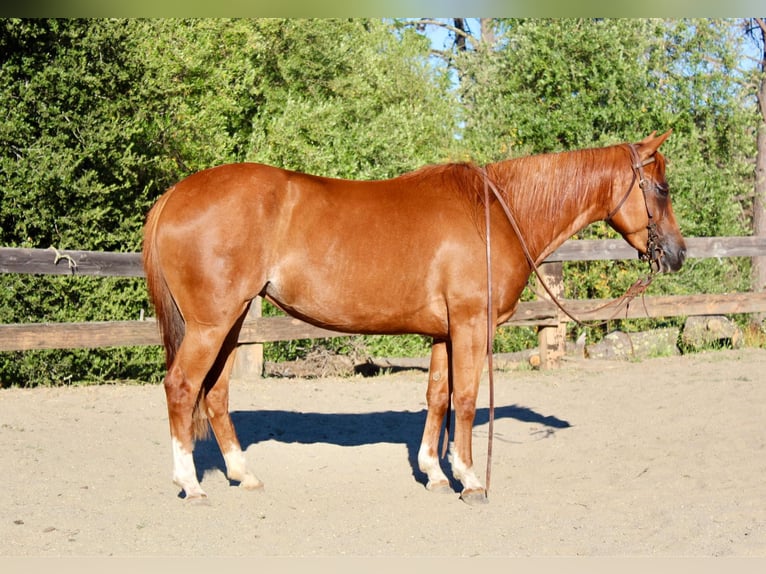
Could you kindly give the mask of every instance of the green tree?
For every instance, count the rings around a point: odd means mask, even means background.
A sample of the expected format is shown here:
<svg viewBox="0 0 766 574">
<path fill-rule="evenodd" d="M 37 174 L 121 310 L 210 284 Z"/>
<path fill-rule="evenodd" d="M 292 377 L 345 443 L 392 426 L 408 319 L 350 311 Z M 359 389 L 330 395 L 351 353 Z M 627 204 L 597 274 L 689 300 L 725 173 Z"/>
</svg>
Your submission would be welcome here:
<svg viewBox="0 0 766 574">
<path fill-rule="evenodd" d="M 731 20 L 568 19 L 502 20 L 495 50 L 463 54 L 461 77 L 472 79 L 461 87 L 464 105 L 474 111 L 476 120 L 466 116 L 465 142 L 468 148 L 478 150 L 486 162 L 524 154 L 565 150 L 637 140 L 654 130 L 675 130 L 663 150 L 670 161 L 668 176 L 682 230 L 688 236 L 738 235 L 747 233 L 748 225 L 743 202 L 751 178 L 753 108 L 744 104 L 737 64 L 744 49 Z M 705 290 L 741 287 L 742 273 L 730 274 L 726 262 L 708 283 L 704 273 L 685 272 L 662 283 L 668 290 L 687 289 Z M 603 289 L 596 288 L 596 276 L 584 281 L 572 280 L 581 295 L 612 296 L 626 287 L 630 271 L 623 281 L 601 281 Z M 571 265 L 607 277 L 616 263 Z M 603 224 L 586 228 L 581 237 L 602 237 L 612 235 Z M 485 129 L 489 118 L 496 128 Z"/>
<path fill-rule="evenodd" d="M 673 128 L 673 135 L 662 150 L 669 159 L 668 177 L 681 230 L 688 236 L 745 235 L 751 230 L 752 165 L 756 119 L 754 106 L 738 65 L 746 52 L 735 20 L 709 19 L 515 19 L 481 22 L 481 34 L 473 37 L 468 27 L 454 19 L 453 37 L 468 33 L 469 41 L 455 44 L 447 60 L 456 70 L 463 113 L 463 155 L 483 163 L 531 153 L 550 152 L 639 140 L 652 131 Z M 748 289 L 748 261 L 744 259 L 691 260 L 679 275 L 661 277 L 652 287 L 653 293 L 712 292 Z M 567 296 L 611 298 L 621 294 L 645 269 L 637 262 L 593 262 L 566 264 Z M 604 224 L 596 224 L 579 233 L 581 238 L 614 237 L 614 233 Z"/>
<path fill-rule="evenodd" d="M 253 56 L 257 76 L 266 80 L 260 84 L 259 95 L 263 102 L 255 117 L 250 147 L 250 158 L 288 168 L 337 177 L 369 179 L 391 177 L 428 163 L 445 161 L 455 128 L 454 103 L 448 91 L 448 78 L 428 66 L 428 40 L 411 31 L 396 36 L 388 24 L 379 20 L 265 20 L 257 24 L 262 44 Z"/>
<path fill-rule="evenodd" d="M 337 177 L 369 178 L 390 177 L 427 163 L 444 160 L 455 128 L 454 101 L 448 91 L 448 78 L 428 65 L 428 40 L 414 32 L 398 35 L 382 20 L 297 19 L 173 20 L 145 20 L 141 46 L 148 68 L 144 81 L 151 82 L 151 100 L 164 102 L 163 112 L 146 118 L 165 147 L 162 158 L 173 159 L 189 173 L 222 162 L 257 161 L 291 169 Z"/>
<path fill-rule="evenodd" d="M 199 169 L 233 161 L 258 160 L 289 168 L 345 177 L 386 177 L 445 157 L 454 128 L 451 100 L 443 77 L 428 65 L 428 41 L 413 32 L 399 35 L 380 20 L 98 20 L 8 20 L 0 21 L 0 142 L 0 216 L 3 245 L 120 251 L 139 251 L 144 215 L 153 201 L 173 182 Z M 134 318 L 149 308 L 142 281 L 0 275 L 0 322 L 110 320 Z M 159 379 L 162 364 L 158 349 L 110 349 L 106 350 L 9 353 L 0 355 L 1 384 L 57 383 L 64 380 L 125 378 Z"/>
<path fill-rule="evenodd" d="M 681 226 L 687 236 L 748 234 L 752 228 L 753 163 L 758 115 L 752 90 L 739 69 L 745 38 L 730 20 L 559 19 L 452 19 L 433 21 L 357 19 L 170 19 L 0 20 L 0 245 L 127 251 L 139 250 L 144 216 L 152 202 L 172 183 L 198 170 L 230 161 L 258 161 L 322 175 L 353 178 L 385 178 L 436 161 L 471 159 L 483 163 L 520 155 L 637 140 L 654 130 L 675 130 L 663 150 L 669 159 L 668 176 Z M 0 318 L 2 322 L 130 319 L 149 309 L 142 280 L 0 275 Z M 131 378 L 155 381 L 163 374 L 159 348 L 0 354 L 0 384 L 60 383 L 65 380 Z M 748 260 L 689 261 L 681 274 L 654 282 L 653 292 L 708 292 L 749 288 Z M 619 294 L 643 269 L 635 262 L 568 265 L 569 295 L 607 297 Z M 448 29 L 454 41 L 445 50 L 433 51 L 422 29 L 435 24 Z M 611 236 L 605 224 L 587 229 L 581 237 Z M 412 337 L 406 348 L 425 350 L 427 342 Z M 380 345 L 373 337 L 350 344 Z"/>
<path fill-rule="evenodd" d="M 160 176 L 139 115 L 142 105 L 136 89 L 143 74 L 141 62 L 135 57 L 131 23 L 112 20 L 5 20 L 0 21 L 0 195 L 0 243 L 7 246 L 128 251 L 139 250 L 142 214 L 149 205 L 151 184 Z M 137 318 L 148 303 L 138 280 L 0 275 L 0 319 L 3 323 Z M 96 378 L 149 377 L 156 369 L 156 352 L 148 348 L 65 352 L 3 353 L 0 357 L 0 384 L 33 384 L 78 379 L 85 375 Z"/>
</svg>

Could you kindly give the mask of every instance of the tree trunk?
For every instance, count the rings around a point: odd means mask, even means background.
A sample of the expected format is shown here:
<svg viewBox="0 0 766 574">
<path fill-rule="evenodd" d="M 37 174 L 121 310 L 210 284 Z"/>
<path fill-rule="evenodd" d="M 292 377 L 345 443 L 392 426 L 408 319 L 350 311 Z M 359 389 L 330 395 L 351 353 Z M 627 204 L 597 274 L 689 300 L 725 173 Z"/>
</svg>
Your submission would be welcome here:
<svg viewBox="0 0 766 574">
<path fill-rule="evenodd" d="M 753 210 L 753 236 L 766 236 L 766 21 L 762 19 L 756 19 L 761 31 L 762 58 L 760 66 L 761 76 L 757 95 L 760 114 L 759 123 L 757 131 L 757 142 Z M 766 290 L 766 257 L 753 257 L 752 264 L 752 290 L 757 292 Z M 762 313 L 757 319 L 762 322 L 765 318 Z"/>
<path fill-rule="evenodd" d="M 492 18 L 480 18 L 481 34 L 481 39 L 483 44 L 487 46 L 491 49 L 495 46 L 496 40 Z"/>
</svg>

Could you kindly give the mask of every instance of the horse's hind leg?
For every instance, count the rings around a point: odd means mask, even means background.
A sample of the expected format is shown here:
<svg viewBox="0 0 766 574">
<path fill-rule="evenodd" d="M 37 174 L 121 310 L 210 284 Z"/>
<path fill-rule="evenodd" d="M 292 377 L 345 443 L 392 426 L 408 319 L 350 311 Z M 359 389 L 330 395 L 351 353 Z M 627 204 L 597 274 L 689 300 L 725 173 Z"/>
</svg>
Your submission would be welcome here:
<svg viewBox="0 0 766 574">
<path fill-rule="evenodd" d="M 420 448 L 418 452 L 418 466 L 428 477 L 426 488 L 431 491 L 440 492 L 452 492 L 449 486 L 449 482 L 440 465 L 438 454 L 438 442 L 443 421 L 448 410 L 450 395 L 448 341 L 433 341 L 431 357 L 428 386 L 426 395 L 428 408 L 427 416 Z"/>
<path fill-rule="evenodd" d="M 232 329 L 225 341 L 218 358 L 216 366 L 221 365 L 216 379 L 207 391 L 205 398 L 206 413 L 225 461 L 228 479 L 239 483 L 240 487 L 250 490 L 261 488 L 264 484 L 254 475 L 248 471 L 245 458 L 229 413 L 229 386 L 231 372 L 236 354 L 236 346 L 241 324 L 241 319 Z"/>
<path fill-rule="evenodd" d="M 184 492 L 187 499 L 199 499 L 207 497 L 198 481 L 192 453 L 195 439 L 194 411 L 205 378 L 215 362 L 229 329 L 218 326 L 205 326 L 187 323 L 185 335 L 175 358 L 166 375 L 164 383 L 168 410 L 173 458 L 173 480 Z"/>
</svg>

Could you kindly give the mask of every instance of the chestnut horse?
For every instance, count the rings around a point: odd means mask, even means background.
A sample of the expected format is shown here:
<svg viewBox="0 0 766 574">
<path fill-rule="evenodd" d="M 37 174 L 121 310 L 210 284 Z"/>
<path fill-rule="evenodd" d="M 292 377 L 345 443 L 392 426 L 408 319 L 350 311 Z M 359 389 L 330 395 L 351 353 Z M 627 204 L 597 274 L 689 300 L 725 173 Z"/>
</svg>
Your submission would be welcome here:
<svg viewBox="0 0 766 574">
<path fill-rule="evenodd" d="M 659 271 L 678 271 L 685 257 L 685 245 L 673 214 L 665 176 L 665 161 L 658 149 L 670 133 L 651 135 L 637 143 L 512 159 L 479 167 L 468 163 L 431 166 L 384 181 L 352 181 L 319 177 L 253 163 L 229 164 L 197 172 L 169 189 L 150 210 L 144 230 L 143 263 L 166 354 L 167 373 L 164 379 L 173 455 L 173 478 L 189 500 L 207 497 L 197 478 L 193 457 L 194 440 L 211 426 L 224 457 L 228 478 L 251 490 L 262 484 L 248 469 L 228 411 L 229 381 L 238 334 L 251 301 L 260 295 L 295 317 L 321 327 L 348 333 L 393 334 L 418 333 L 433 339 L 426 397 L 428 408 L 418 459 L 430 490 L 450 490 L 436 454 L 442 423 L 452 404 L 456 418 L 450 459 L 453 476 L 463 485 L 461 497 L 468 502 L 482 502 L 487 493 L 472 464 L 472 432 L 480 377 L 492 329 L 511 317 L 531 272 L 530 257 L 538 264 L 575 233 L 594 221 L 605 220 Z M 491 225 L 491 274 L 487 264 L 485 212 Z M 485 211 L 486 177 L 499 192 Z M 509 223 L 505 208 L 514 215 L 520 234 Z"/>
</svg>

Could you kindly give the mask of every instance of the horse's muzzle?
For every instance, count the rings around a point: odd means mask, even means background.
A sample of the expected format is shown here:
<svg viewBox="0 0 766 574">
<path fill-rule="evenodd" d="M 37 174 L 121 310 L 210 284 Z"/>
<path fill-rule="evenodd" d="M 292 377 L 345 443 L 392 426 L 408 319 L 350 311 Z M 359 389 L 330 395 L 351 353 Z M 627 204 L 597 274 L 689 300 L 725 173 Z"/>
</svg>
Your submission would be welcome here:
<svg viewBox="0 0 766 574">
<path fill-rule="evenodd" d="M 639 258 L 648 262 L 653 273 L 660 273 L 675 272 L 680 269 L 686 257 L 686 247 L 682 237 L 665 236 L 660 233 L 655 223 L 650 220 L 647 230 L 648 234 L 646 249 L 643 253 L 639 252 Z"/>
<path fill-rule="evenodd" d="M 653 272 L 666 273 L 678 272 L 686 258 L 686 247 L 682 244 L 681 246 L 673 245 L 653 245 L 646 254 L 642 254 L 642 258 L 648 261 Z"/>
<path fill-rule="evenodd" d="M 685 246 L 673 251 L 667 252 L 665 259 L 666 267 L 661 270 L 664 272 L 676 272 L 680 270 L 686 258 L 686 249 Z"/>
</svg>

